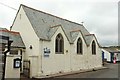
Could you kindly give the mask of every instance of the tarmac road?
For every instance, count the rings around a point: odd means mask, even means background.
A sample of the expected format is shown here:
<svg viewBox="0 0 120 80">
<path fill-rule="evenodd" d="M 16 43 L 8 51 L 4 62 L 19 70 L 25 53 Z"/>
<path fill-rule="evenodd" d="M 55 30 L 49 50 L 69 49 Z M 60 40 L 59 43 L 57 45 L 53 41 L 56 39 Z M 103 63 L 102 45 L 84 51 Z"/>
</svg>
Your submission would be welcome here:
<svg viewBox="0 0 120 80">
<path fill-rule="evenodd" d="M 108 63 L 104 66 L 109 68 L 107 69 L 105 69 L 94 71 L 81 73 L 68 75 L 63 76 L 55 77 L 44 79 L 36 79 L 22 78 L 20 80 L 120 80 L 120 68 L 119 70 L 120 66 L 120 63 L 118 64 L 109 63 L 108 65 Z M 119 75 L 119 79 L 118 78 Z"/>
<path fill-rule="evenodd" d="M 61 76 L 55 78 L 118 78 L 118 69 L 119 71 L 120 72 L 120 69 L 119 70 L 118 67 L 119 64 L 119 69 L 120 67 L 120 63 L 118 64 L 108 63 L 110 64 L 106 64 L 105 66 L 109 68 L 107 69 L 99 70 L 95 71 L 82 73 L 69 75 Z M 120 76 L 120 75 L 119 73 L 119 78 Z"/>
</svg>

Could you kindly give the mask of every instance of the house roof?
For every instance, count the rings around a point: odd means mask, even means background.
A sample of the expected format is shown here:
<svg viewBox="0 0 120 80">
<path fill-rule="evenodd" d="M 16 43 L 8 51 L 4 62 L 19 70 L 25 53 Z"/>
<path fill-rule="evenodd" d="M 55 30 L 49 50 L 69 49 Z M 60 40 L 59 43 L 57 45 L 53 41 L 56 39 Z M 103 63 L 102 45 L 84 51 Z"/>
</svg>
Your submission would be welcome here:
<svg viewBox="0 0 120 80">
<path fill-rule="evenodd" d="M 1 28 L 0 26 L 0 30 L 8 30 L 5 28 Z"/>
<path fill-rule="evenodd" d="M 11 45 L 13 47 L 25 48 L 25 46 L 19 33 L 19 32 L 10 31 L 5 28 L 0 28 L 0 34 L 3 36 L 9 37 L 10 38 L 8 39 L 13 41 Z"/>
<path fill-rule="evenodd" d="M 120 50 L 116 47 L 104 47 L 102 48 L 108 51 L 108 52 L 115 53 L 120 53 Z"/>
<path fill-rule="evenodd" d="M 56 16 L 52 15 L 48 13 L 43 12 L 32 8 L 24 5 L 22 3 L 20 7 L 20 8 L 22 7 L 30 22 L 35 32 L 40 39 L 45 40 L 51 40 L 52 35 L 54 35 L 54 34 L 59 26 L 57 25 L 61 25 L 62 28 L 67 38 L 70 43 L 74 43 L 74 41 L 77 37 L 78 33 L 78 31 L 77 32 L 75 31 L 72 32 L 72 35 L 71 32 L 72 30 L 79 30 L 82 34 L 86 41 L 85 40 L 86 44 L 86 45 L 90 43 L 89 39 L 90 39 L 92 38 L 84 35 L 88 35 L 90 34 L 85 27 L 81 24 L 67 20 Z M 14 22 L 13 23 L 14 25 Z"/>
</svg>

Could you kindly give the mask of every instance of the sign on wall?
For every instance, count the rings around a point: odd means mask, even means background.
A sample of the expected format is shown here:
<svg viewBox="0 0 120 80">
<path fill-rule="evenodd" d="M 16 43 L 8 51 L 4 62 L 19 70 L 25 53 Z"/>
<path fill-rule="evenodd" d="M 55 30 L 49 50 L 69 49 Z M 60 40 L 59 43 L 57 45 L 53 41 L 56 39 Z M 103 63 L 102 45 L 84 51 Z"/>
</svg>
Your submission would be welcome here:
<svg viewBox="0 0 120 80">
<path fill-rule="evenodd" d="M 20 68 L 21 66 L 21 59 L 17 58 L 15 59 L 14 60 L 14 68 Z"/>
<path fill-rule="evenodd" d="M 50 51 L 50 49 L 46 47 L 45 49 L 44 47 L 44 57 L 49 57 Z"/>
</svg>

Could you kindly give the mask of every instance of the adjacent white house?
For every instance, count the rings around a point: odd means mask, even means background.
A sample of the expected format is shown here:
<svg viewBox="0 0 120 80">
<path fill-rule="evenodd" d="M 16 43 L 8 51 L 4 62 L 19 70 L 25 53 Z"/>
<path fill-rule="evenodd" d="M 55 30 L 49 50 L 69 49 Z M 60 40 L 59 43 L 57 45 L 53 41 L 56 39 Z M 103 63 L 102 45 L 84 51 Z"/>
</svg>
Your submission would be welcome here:
<svg viewBox="0 0 120 80">
<path fill-rule="evenodd" d="M 103 57 L 102 55 L 103 59 L 104 59 L 108 62 L 113 62 L 113 60 L 116 60 L 117 62 L 120 61 L 120 50 L 119 52 L 118 48 L 114 47 L 105 47 L 102 49 L 102 53 Z"/>
<path fill-rule="evenodd" d="M 34 77 L 43 75 L 47 75 L 59 73 L 63 73 L 67 72 L 76 71 L 84 69 L 92 69 L 98 67 L 102 67 L 102 57 L 101 53 L 102 53 L 98 42 L 94 34 L 90 34 L 85 28 L 82 24 L 80 24 L 64 19 L 61 18 L 47 13 L 34 9 L 24 5 L 20 5 L 20 7 L 11 28 L 12 31 L 16 31 L 19 32 L 26 47 L 24 55 L 24 59 L 30 60 L 31 63 L 30 68 L 30 77 Z"/>
<path fill-rule="evenodd" d="M 103 60 L 107 61 L 108 62 L 112 62 L 112 60 L 111 56 L 112 56 L 110 52 L 104 49 L 102 49 Z"/>
</svg>

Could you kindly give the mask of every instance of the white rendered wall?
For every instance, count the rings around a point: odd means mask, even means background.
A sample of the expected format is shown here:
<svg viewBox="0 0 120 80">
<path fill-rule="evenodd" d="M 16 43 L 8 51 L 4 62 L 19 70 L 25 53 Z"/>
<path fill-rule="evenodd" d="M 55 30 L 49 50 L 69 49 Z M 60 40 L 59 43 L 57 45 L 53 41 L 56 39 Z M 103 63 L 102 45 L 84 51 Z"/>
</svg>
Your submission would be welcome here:
<svg viewBox="0 0 120 80">
<path fill-rule="evenodd" d="M 110 53 L 104 49 L 101 50 L 104 52 L 104 58 L 107 59 L 108 62 L 111 62 L 111 53 Z"/>
<path fill-rule="evenodd" d="M 71 52 L 71 55 L 72 53 L 71 58 L 71 67 L 72 71 L 77 71 L 82 69 L 86 69 L 88 67 L 87 64 L 87 58 L 88 60 L 87 55 L 88 55 L 87 52 L 87 47 L 85 43 L 81 33 L 79 31 L 79 33 L 74 43 L 75 44 L 71 44 L 71 50 L 70 48 Z M 77 54 L 77 43 L 79 36 L 81 38 L 83 46 L 83 54 L 81 55 L 82 54 Z"/>
<path fill-rule="evenodd" d="M 81 33 L 80 32 L 77 38 L 74 43 L 75 44 L 70 44 L 61 27 L 59 27 L 55 34 L 53 36 L 51 40 L 52 41 L 41 41 L 42 47 L 42 65 L 41 63 L 42 67 L 43 75 L 56 74 L 54 73 L 65 72 L 76 71 L 84 69 L 90 69 L 98 67 L 102 67 L 102 59 L 101 50 L 97 44 L 96 40 L 94 39 L 93 39 L 96 43 L 96 53 L 97 51 L 96 55 L 92 55 L 91 43 L 89 47 L 87 47 L 86 43 L 85 43 Z M 60 33 L 61 33 L 64 39 L 64 54 L 55 54 L 55 42 L 56 36 Z M 77 53 L 77 41 L 79 37 L 82 39 L 83 45 L 83 53 L 82 55 L 78 54 Z M 50 49 L 51 53 L 50 53 L 49 57 L 44 57 L 43 52 L 44 52 L 43 49 L 46 48 Z M 65 51 L 68 50 L 68 52 Z"/>
<path fill-rule="evenodd" d="M 29 59 L 31 62 L 31 67 L 30 76 L 33 77 L 41 75 L 46 75 L 53 74 L 61 72 L 65 72 L 76 71 L 82 69 L 89 69 L 97 67 L 101 67 L 102 65 L 102 56 L 101 51 L 98 45 L 96 45 L 97 52 L 96 55 L 92 55 L 91 43 L 90 46 L 87 46 L 80 32 L 77 38 L 74 43 L 75 44 L 70 44 L 61 27 L 58 28 L 58 29 L 53 36 L 52 35 L 51 41 L 46 41 L 40 40 L 39 42 L 39 39 L 32 27 L 32 26 L 29 21 L 24 11 L 21 6 L 21 8 L 12 27 L 12 30 L 20 32 L 20 34 L 26 47 L 26 49 L 24 57 L 25 59 Z M 64 39 L 64 54 L 55 54 L 55 42 L 56 36 L 60 33 L 61 33 Z M 76 48 L 77 46 L 77 41 L 79 37 L 82 39 L 83 43 L 83 55 L 81 55 L 77 54 Z M 46 47 L 50 49 L 51 53 L 50 53 L 49 57 L 44 57 L 44 48 L 46 48 Z M 31 46 L 29 45 L 32 45 L 32 49 L 28 48 Z M 95 40 L 96 44 L 97 44 L 95 37 L 93 40 Z"/>
<path fill-rule="evenodd" d="M 31 76 L 33 76 L 37 75 L 39 70 L 38 69 L 39 65 L 38 65 L 37 61 L 41 59 L 34 59 L 33 61 L 32 57 L 40 58 L 41 57 L 36 57 L 40 54 L 39 39 L 33 29 L 24 11 L 22 7 L 21 8 L 18 14 L 17 15 L 16 19 L 12 27 L 12 31 L 16 31 L 20 32 L 20 34 L 22 38 L 26 48 L 25 54 L 24 58 L 30 60 L 31 62 L 31 73 L 30 71 Z M 30 49 L 30 44 L 32 47 L 32 49 Z M 36 62 L 32 62 L 35 61 L 36 60 Z"/>
<path fill-rule="evenodd" d="M 95 38 L 91 41 L 93 41 L 94 40 L 96 44 L 96 55 L 93 55 L 92 52 L 92 42 L 91 43 L 88 47 L 88 57 L 89 61 L 88 59 L 89 67 L 89 68 L 102 67 L 102 52 L 100 48 L 97 43 L 96 39 Z"/>
<path fill-rule="evenodd" d="M 61 27 L 60 26 L 54 35 L 53 34 L 51 41 L 41 41 L 42 47 L 42 70 L 44 75 L 57 73 L 62 72 L 66 72 L 70 71 L 70 45 Z M 64 39 L 64 54 L 55 54 L 55 42 L 56 36 L 60 33 L 61 33 Z M 50 49 L 51 53 L 50 53 L 49 57 L 44 57 L 43 52 L 44 52 L 43 49 L 46 48 L 46 47 Z M 65 51 L 68 50 L 68 52 Z"/>
<path fill-rule="evenodd" d="M 21 55 L 7 55 L 6 60 L 6 67 L 5 74 L 5 78 L 15 78 L 19 79 L 20 77 L 20 68 L 15 68 L 13 67 L 14 63 L 14 59 L 19 58 L 20 60 Z"/>
</svg>

